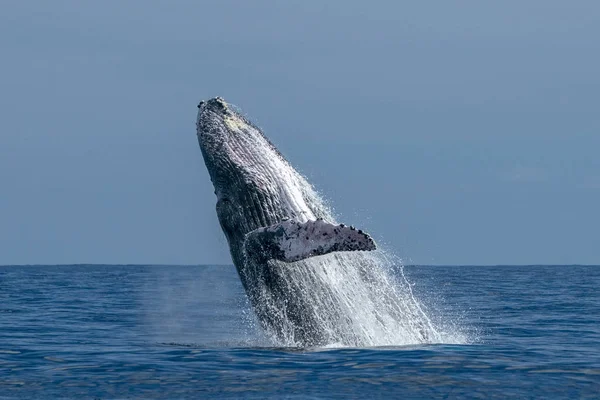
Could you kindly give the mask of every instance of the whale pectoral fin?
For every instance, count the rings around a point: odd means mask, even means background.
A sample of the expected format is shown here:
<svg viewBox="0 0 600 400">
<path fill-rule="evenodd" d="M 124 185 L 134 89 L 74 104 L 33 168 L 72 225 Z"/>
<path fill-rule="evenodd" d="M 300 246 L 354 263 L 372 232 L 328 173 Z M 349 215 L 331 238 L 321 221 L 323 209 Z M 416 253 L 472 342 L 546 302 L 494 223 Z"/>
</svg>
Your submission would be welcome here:
<svg viewBox="0 0 600 400">
<path fill-rule="evenodd" d="M 372 238 L 361 230 L 356 230 L 353 226 L 335 225 L 322 220 L 302 222 L 288 220 L 277 224 L 257 229 L 247 234 L 244 245 L 247 256 L 260 261 L 274 259 L 286 262 L 292 262 L 337 251 L 366 251 L 375 250 L 376 246 Z"/>
</svg>

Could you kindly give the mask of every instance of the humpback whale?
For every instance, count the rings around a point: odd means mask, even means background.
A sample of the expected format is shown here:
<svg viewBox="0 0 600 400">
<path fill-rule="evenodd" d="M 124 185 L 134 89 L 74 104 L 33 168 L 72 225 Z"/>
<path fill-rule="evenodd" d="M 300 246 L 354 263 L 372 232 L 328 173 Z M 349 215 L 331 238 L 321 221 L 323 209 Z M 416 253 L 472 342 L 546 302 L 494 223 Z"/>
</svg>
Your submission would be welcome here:
<svg viewBox="0 0 600 400">
<path fill-rule="evenodd" d="M 413 335 L 412 342 L 427 341 L 422 321 L 416 321 L 416 329 L 391 323 L 404 315 L 417 315 L 420 311 L 418 306 L 402 306 L 394 289 L 375 261 L 365 255 L 377 247 L 372 238 L 361 230 L 337 222 L 333 214 L 312 186 L 284 157 L 254 124 L 220 97 L 198 103 L 197 135 L 201 151 L 217 197 L 216 210 L 219 222 L 228 242 L 231 256 L 250 303 L 264 331 L 277 343 L 296 346 L 318 346 L 334 343 L 359 346 L 378 343 L 374 338 L 383 331 L 404 330 L 405 336 Z"/>
</svg>

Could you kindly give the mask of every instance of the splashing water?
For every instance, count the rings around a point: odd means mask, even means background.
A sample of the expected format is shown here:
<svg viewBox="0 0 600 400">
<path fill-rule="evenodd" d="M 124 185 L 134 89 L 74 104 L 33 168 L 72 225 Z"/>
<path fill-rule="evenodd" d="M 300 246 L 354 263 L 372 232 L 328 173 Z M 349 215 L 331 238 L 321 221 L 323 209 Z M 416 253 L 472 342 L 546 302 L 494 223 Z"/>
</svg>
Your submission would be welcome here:
<svg viewBox="0 0 600 400">
<path fill-rule="evenodd" d="M 394 267 L 400 265 L 399 260 L 382 249 L 372 252 L 339 252 L 307 259 L 290 264 L 270 260 L 270 268 L 280 271 L 278 278 L 287 298 L 283 307 L 277 298 L 281 293 L 274 295 L 266 285 L 258 288 L 262 308 L 276 317 L 283 336 L 267 332 L 272 342 L 278 346 L 303 346 L 295 338 L 296 322 L 287 315 L 287 303 L 296 302 L 301 298 L 304 312 L 313 316 L 311 330 L 325 338 L 325 347 L 356 347 L 397 346 L 442 343 L 462 344 L 468 341 L 461 329 L 438 320 L 437 326 L 429 316 L 426 309 L 413 293 L 412 287 L 401 267 L 398 274 L 394 274 Z M 303 197 L 310 209 L 298 214 L 308 217 L 315 210 L 327 220 L 333 221 L 337 219 L 326 201 L 303 176 L 290 166 L 284 164 L 275 168 L 300 190 L 295 193 L 289 190 L 284 191 L 289 204 L 302 204 Z"/>
<path fill-rule="evenodd" d="M 440 343 L 466 343 L 468 338 L 455 327 L 451 333 L 444 332 L 432 322 L 424 307 L 413 293 L 411 285 L 401 270 L 399 278 L 392 274 L 393 261 L 383 250 L 371 253 L 340 253 L 309 259 L 308 265 L 289 267 L 284 276 L 286 287 L 293 288 L 290 293 L 304 297 L 307 304 L 317 316 L 315 329 L 324 332 L 327 339 L 327 347 L 356 347 L 397 346 Z M 286 333 L 283 340 L 274 335 L 270 338 L 276 346 L 299 346 L 294 340 L 294 325 L 281 310 L 277 310 Z M 269 291 L 264 290 L 262 297 L 264 301 L 272 301 Z"/>
<path fill-rule="evenodd" d="M 269 261 L 269 266 L 258 266 L 277 271 L 278 286 L 284 289 L 275 294 L 265 283 L 254 289 L 258 294 L 258 308 L 275 319 L 280 333 L 269 332 L 269 326 L 265 327 L 270 340 L 275 346 L 294 347 L 307 345 L 297 340 L 298 318 L 288 315 L 299 310 L 287 306 L 291 303 L 301 303 L 302 314 L 311 316 L 311 322 L 303 321 L 315 335 L 322 338 L 316 342 L 319 346 L 334 347 L 356 347 L 397 346 L 440 343 L 466 343 L 468 338 L 455 327 L 450 329 L 451 333 L 445 332 L 433 323 L 425 308 L 413 293 L 411 285 L 401 269 L 395 277 L 392 270 L 399 260 L 382 250 L 371 252 L 341 252 L 310 258 L 290 264 L 278 261 Z M 255 148 L 259 152 L 261 160 L 267 160 L 268 170 L 277 172 L 272 175 L 283 177 L 277 188 L 281 199 L 285 199 L 286 208 L 294 210 L 300 221 L 322 217 L 334 223 L 337 219 L 326 201 L 301 174 L 280 157 L 274 157 L 269 147 L 257 144 Z"/>
</svg>

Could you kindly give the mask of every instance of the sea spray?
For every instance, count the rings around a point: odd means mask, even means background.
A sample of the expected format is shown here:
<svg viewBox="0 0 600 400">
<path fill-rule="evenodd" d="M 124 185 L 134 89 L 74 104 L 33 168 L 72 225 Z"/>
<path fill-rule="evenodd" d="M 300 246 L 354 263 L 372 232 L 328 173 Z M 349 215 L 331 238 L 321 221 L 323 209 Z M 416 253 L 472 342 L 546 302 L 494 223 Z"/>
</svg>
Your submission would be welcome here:
<svg viewBox="0 0 600 400">
<path fill-rule="evenodd" d="M 414 294 L 411 286 L 400 267 L 399 274 L 393 275 L 394 260 L 385 251 L 379 251 L 371 253 L 340 253 L 312 258 L 310 265 L 282 267 L 288 268 L 282 276 L 286 287 L 290 288 L 292 293 L 303 296 L 305 305 L 316 315 L 314 329 L 327 339 L 321 346 L 352 347 L 397 346 L 438 343 L 463 343 L 466 339 L 456 330 L 450 335 L 441 332 L 428 315 L 423 305 Z M 265 287 L 261 299 L 272 304 L 266 305 L 273 312 L 286 333 L 282 338 L 274 334 L 270 335 L 275 346 L 300 346 L 294 340 L 294 322 L 288 318 L 283 308 L 277 309 L 269 291 Z"/>
</svg>

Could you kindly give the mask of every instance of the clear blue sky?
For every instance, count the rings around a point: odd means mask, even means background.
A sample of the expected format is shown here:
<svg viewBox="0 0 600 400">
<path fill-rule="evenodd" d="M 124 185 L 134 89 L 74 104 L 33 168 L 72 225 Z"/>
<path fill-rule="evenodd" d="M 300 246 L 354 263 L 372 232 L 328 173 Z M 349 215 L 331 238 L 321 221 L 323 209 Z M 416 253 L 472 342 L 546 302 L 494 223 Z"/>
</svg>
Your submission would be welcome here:
<svg viewBox="0 0 600 400">
<path fill-rule="evenodd" d="M 407 262 L 433 264 L 568 263 L 600 263 L 600 4 L 596 1 L 409 2 L 387 1 L 118 1 L 3 1 L 0 16 L 0 264 L 57 263 L 230 263 L 227 246 L 216 219 L 213 192 L 194 133 L 197 101 L 219 95 L 248 113 L 298 169 L 330 200 L 344 221 L 360 225 Z"/>
</svg>

